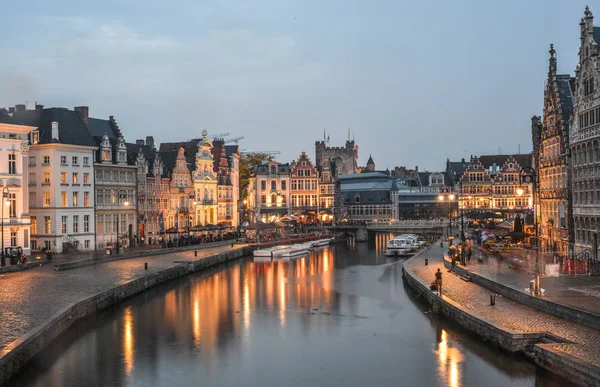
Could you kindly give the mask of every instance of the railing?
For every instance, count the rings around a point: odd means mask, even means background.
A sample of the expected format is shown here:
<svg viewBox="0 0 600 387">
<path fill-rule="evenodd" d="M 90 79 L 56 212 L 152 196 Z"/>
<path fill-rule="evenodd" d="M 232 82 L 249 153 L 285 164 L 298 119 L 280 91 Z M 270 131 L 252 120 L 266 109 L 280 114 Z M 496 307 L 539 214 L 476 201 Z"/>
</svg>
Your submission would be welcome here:
<svg viewBox="0 0 600 387">
<path fill-rule="evenodd" d="M 572 258 L 561 257 L 560 267 L 562 274 L 581 274 L 600 273 L 600 260 L 597 254 L 595 257 L 591 249 L 587 249 L 575 254 Z"/>
</svg>

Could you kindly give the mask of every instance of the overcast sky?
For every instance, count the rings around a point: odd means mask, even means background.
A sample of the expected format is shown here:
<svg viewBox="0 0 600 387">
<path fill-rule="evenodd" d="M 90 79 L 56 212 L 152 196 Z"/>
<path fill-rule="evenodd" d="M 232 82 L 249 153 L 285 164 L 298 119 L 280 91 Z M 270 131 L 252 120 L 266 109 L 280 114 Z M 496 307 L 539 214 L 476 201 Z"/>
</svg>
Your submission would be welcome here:
<svg viewBox="0 0 600 387">
<path fill-rule="evenodd" d="M 572 74 L 577 62 L 579 26 L 586 2 L 571 0 L 507 0 L 494 2 L 477 0 L 437 0 L 419 1 L 381 0 L 225 1 L 107 0 L 101 1 L 32 0 L 3 2 L 0 18 L 1 54 L 0 61 L 0 107 L 36 101 L 48 107 L 90 105 L 90 116 L 104 118 L 114 114 L 128 142 L 152 134 L 157 142 L 199 137 L 203 127 L 211 133 L 225 133 L 246 138 L 239 145 L 246 150 L 281 150 L 280 161 L 292 161 L 304 150 L 314 159 L 314 141 L 322 139 L 325 128 L 332 145 L 343 146 L 350 128 L 359 148 L 359 163 L 363 166 L 371 153 L 378 169 L 400 165 L 431 170 L 443 170 L 446 158 L 457 159 L 479 154 L 514 153 L 531 151 L 530 117 L 542 113 L 544 83 L 547 76 L 549 42 L 556 45 L 559 72 Z M 600 7 L 590 9 L 600 16 Z"/>
</svg>

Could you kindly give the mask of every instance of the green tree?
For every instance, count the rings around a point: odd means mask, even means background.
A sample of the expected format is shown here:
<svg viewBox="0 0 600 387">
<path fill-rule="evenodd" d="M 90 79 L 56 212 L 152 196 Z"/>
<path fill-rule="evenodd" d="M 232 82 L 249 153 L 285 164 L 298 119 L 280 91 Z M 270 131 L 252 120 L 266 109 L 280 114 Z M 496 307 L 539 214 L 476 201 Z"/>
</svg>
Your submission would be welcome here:
<svg viewBox="0 0 600 387">
<path fill-rule="evenodd" d="M 251 175 L 251 171 L 253 167 L 261 164 L 265 161 L 272 161 L 273 157 L 267 153 L 253 152 L 249 152 L 247 153 L 242 153 L 240 161 L 240 196 L 242 200 L 247 199 L 248 194 L 249 180 Z"/>
</svg>

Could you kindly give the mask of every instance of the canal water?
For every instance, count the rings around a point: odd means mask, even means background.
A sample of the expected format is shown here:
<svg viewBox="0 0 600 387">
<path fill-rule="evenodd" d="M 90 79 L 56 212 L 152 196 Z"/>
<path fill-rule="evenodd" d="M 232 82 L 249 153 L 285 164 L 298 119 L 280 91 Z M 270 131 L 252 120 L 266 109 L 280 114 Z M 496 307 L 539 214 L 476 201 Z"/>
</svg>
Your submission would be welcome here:
<svg viewBox="0 0 600 387">
<path fill-rule="evenodd" d="M 428 306 L 416 298 L 403 284 L 400 260 L 381 255 L 389 235 L 379 235 L 374 243 L 330 246 L 292 260 L 258 261 L 248 258 L 165 284 L 84 320 L 30 362 L 9 384 L 17 386 L 301 386 L 520 386 L 566 386 L 565 381 L 555 379 L 520 356 L 511 355 L 489 346 L 455 325 L 434 316 Z"/>
</svg>

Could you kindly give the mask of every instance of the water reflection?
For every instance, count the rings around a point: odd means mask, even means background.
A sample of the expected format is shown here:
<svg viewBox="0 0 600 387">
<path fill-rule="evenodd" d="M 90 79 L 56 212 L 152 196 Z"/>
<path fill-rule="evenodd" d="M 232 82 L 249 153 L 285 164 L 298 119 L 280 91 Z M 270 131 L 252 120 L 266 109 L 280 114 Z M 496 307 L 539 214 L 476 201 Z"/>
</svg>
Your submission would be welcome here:
<svg viewBox="0 0 600 387">
<path fill-rule="evenodd" d="M 266 385 L 393 385 L 452 386 L 475 385 L 502 386 L 512 385 L 516 376 L 520 386 L 533 386 L 537 380 L 548 380 L 536 375 L 533 366 L 456 335 L 441 321 L 423 313 L 426 306 L 417 303 L 402 287 L 400 266 L 392 264 L 396 259 L 382 257 L 378 247 L 384 246 L 392 235 L 384 235 L 378 242 L 358 243 L 353 247 L 331 246 L 295 259 L 254 262 L 251 258 L 195 276 L 191 276 L 151 290 L 82 324 L 54 346 L 56 352 L 46 351 L 31 362 L 14 384 L 44 386 L 106 385 L 155 385 L 182 386 L 202 384 L 211 386 Z M 464 369 L 468 357 L 470 374 Z"/>
</svg>

